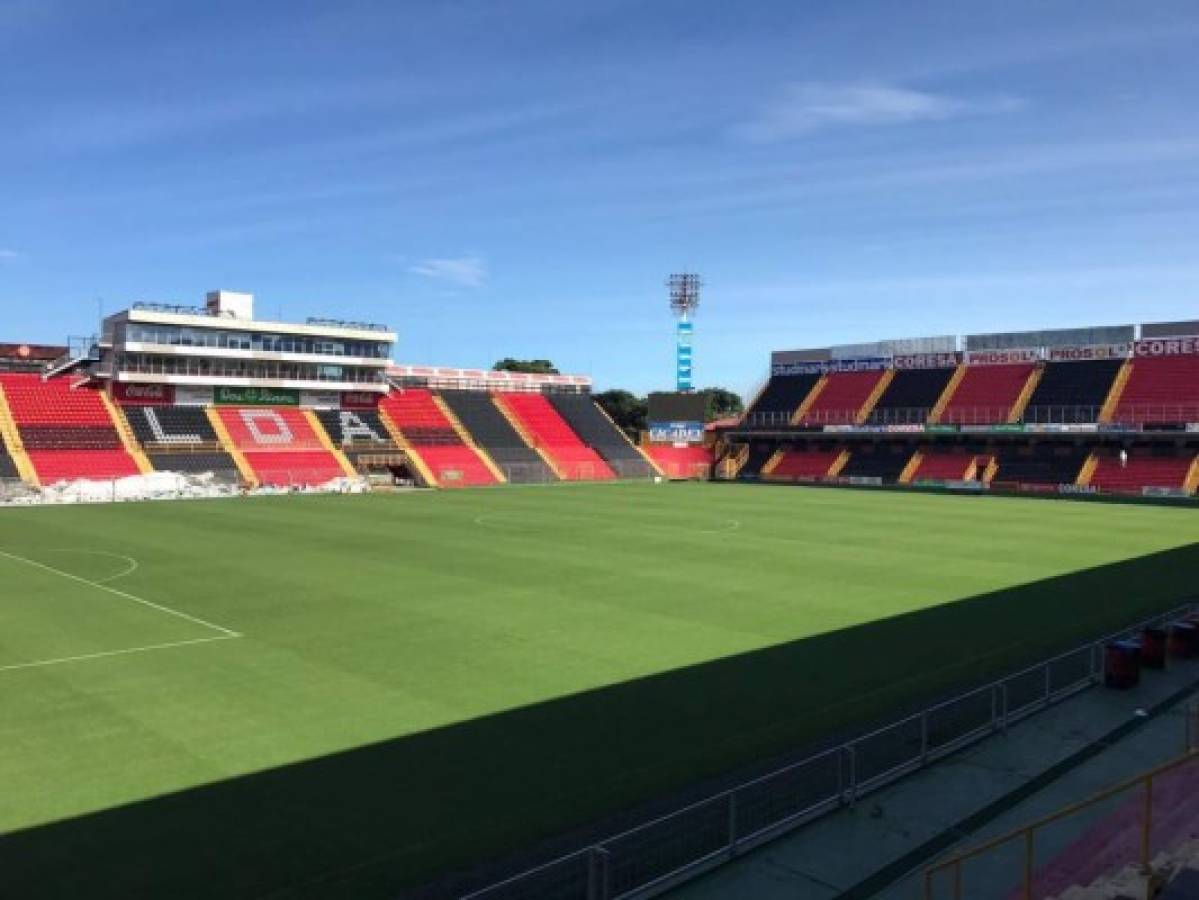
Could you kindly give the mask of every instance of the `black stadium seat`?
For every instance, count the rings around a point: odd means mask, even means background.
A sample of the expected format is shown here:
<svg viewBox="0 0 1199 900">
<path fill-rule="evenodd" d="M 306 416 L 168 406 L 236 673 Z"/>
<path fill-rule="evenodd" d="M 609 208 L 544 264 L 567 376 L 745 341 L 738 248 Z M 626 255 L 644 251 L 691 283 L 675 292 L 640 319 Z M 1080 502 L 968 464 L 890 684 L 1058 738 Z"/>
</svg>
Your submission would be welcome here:
<svg viewBox="0 0 1199 900">
<path fill-rule="evenodd" d="M 752 418 L 757 415 L 770 414 L 770 418 L 788 417 L 794 413 L 822 376 L 815 374 L 804 374 L 802 375 L 776 375 L 771 377 L 766 386 L 749 411 L 746 424 L 754 424 Z"/>
<path fill-rule="evenodd" d="M 598 408 L 589 394 L 551 394 L 546 395 L 549 401 L 585 444 L 595 450 L 609 465 L 618 476 L 624 478 L 640 478 L 649 477 L 653 470 L 645 458 L 630 442 L 609 417 Z"/>
<path fill-rule="evenodd" d="M 555 475 L 536 452 L 530 448 L 496 406 L 490 394 L 476 391 L 443 391 L 440 395 L 477 444 L 481 446 L 501 469 L 511 483 L 539 483 L 557 480 Z"/>
<path fill-rule="evenodd" d="M 1121 359 L 1069 362 L 1056 362 L 1048 363 L 1032 396 L 1024 416 L 1025 421 L 1037 423 L 1095 423 L 1123 363 Z"/>
<path fill-rule="evenodd" d="M 934 369 L 905 369 L 897 370 L 893 379 L 874 408 L 871 420 L 881 422 L 923 423 L 937 403 L 955 372 L 955 368 L 938 368 Z"/>
</svg>

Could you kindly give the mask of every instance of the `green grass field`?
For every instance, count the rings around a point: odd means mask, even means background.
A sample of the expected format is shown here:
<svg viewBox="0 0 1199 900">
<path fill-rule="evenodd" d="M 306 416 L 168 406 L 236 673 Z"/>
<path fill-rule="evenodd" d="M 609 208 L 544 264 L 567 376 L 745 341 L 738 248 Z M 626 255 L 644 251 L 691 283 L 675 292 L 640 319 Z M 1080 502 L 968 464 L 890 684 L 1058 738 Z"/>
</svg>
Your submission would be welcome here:
<svg viewBox="0 0 1199 900">
<path fill-rule="evenodd" d="M 359 497 L 305 497 L 0 510 L 0 862 L 5 896 L 393 896 L 396 888 L 493 855 L 879 716 L 903 704 L 1012 668 L 1193 596 L 1199 516 L 1188 510 L 1028 500 L 742 486 L 625 484 L 501 489 Z"/>
</svg>

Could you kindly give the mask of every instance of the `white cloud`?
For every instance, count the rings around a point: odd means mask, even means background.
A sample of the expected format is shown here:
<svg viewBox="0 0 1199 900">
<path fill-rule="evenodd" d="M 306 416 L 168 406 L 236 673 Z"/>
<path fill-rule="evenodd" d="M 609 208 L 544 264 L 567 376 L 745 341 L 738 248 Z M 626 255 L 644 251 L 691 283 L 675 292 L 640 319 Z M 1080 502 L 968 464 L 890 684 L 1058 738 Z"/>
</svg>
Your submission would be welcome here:
<svg viewBox="0 0 1199 900">
<path fill-rule="evenodd" d="M 0 264 L 10 262 L 17 259 L 22 255 L 19 251 L 12 249 L 0 248 Z"/>
<path fill-rule="evenodd" d="M 474 288 L 482 287 L 487 278 L 488 272 L 485 260 L 479 257 L 469 256 L 454 258 L 429 258 L 421 260 L 409 268 L 409 272 L 429 278 L 444 281 L 461 287 Z"/>
<path fill-rule="evenodd" d="M 733 134 L 746 140 L 765 143 L 792 139 L 828 128 L 852 126 L 880 126 L 945 120 L 965 115 L 1001 112 L 1019 108 L 1023 103 L 1015 98 L 971 100 L 880 83 L 867 82 L 842 84 L 803 82 L 788 85 L 779 97 L 764 105 L 756 117 L 736 127 Z"/>
</svg>

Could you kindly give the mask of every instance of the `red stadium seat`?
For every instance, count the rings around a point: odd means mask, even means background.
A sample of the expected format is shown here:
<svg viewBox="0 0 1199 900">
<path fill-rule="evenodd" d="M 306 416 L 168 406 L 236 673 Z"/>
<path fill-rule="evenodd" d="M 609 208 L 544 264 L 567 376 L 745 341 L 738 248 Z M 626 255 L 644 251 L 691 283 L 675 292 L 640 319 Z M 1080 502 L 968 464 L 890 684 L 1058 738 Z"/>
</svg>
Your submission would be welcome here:
<svg viewBox="0 0 1199 900">
<path fill-rule="evenodd" d="M 615 474 L 604 460 L 581 440 L 550 402 L 542 394 L 528 393 L 501 393 L 499 397 L 531 437 L 537 447 L 554 461 L 564 480 L 607 480 L 615 478 Z"/>
<path fill-rule="evenodd" d="M 111 417 L 99 394 L 92 388 L 72 388 L 67 378 L 43 380 L 37 374 L 0 374 L 0 383 L 29 458 L 41 482 L 47 484 L 63 480 L 116 478 L 140 474 L 137 463 L 124 449 Z"/>
</svg>

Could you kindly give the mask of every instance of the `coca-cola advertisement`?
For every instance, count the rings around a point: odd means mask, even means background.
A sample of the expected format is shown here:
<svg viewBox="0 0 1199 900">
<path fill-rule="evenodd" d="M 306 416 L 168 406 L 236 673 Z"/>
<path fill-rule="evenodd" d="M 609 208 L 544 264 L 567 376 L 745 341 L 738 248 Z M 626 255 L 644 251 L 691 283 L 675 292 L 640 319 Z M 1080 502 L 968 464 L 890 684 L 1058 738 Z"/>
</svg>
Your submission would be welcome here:
<svg viewBox="0 0 1199 900">
<path fill-rule="evenodd" d="M 112 386 L 112 393 L 117 402 L 123 405 L 138 406 L 158 406 L 173 405 L 175 401 L 174 386 L 167 384 L 151 384 L 116 382 Z"/>
</svg>

